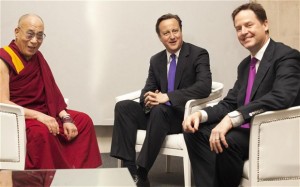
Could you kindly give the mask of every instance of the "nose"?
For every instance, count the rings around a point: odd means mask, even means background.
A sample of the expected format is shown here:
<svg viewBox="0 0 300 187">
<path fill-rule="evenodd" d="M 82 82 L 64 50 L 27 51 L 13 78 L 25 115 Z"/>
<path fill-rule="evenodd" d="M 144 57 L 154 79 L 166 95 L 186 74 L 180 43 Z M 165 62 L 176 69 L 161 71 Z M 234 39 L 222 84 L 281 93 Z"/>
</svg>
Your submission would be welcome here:
<svg viewBox="0 0 300 187">
<path fill-rule="evenodd" d="M 175 34 L 171 32 L 170 37 L 172 39 L 176 38 L 175 37 Z"/>
<path fill-rule="evenodd" d="M 33 36 L 30 40 L 30 42 L 35 43 L 39 42 L 38 41 L 36 34 L 35 36 Z"/>
<path fill-rule="evenodd" d="M 247 34 L 248 33 L 248 29 L 247 28 L 243 26 L 241 32 L 242 30 L 242 34 Z"/>
</svg>

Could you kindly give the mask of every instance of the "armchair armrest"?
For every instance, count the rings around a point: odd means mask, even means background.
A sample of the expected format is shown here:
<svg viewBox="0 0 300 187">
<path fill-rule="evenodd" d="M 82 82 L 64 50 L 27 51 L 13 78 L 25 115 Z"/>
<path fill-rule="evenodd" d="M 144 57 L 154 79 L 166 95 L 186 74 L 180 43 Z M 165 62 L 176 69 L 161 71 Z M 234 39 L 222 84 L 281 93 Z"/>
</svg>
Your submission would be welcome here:
<svg viewBox="0 0 300 187">
<path fill-rule="evenodd" d="M 133 100 L 138 102 L 139 101 L 140 93 L 141 95 L 141 90 L 136 90 L 138 91 L 134 91 L 123 95 L 118 96 L 115 98 L 116 102 L 122 101 L 123 100 Z"/>
<path fill-rule="evenodd" d="M 259 183 L 262 183 L 266 181 L 270 182 L 274 182 L 274 184 L 281 185 L 280 181 L 284 181 L 291 180 L 291 185 L 300 180 L 300 129 L 300 105 L 283 110 L 266 112 L 255 116 L 251 124 L 250 148 L 249 151 L 249 161 L 250 183 L 255 186 Z"/>
<path fill-rule="evenodd" d="M 25 121 L 24 111 L 22 107 L 14 105 L 8 104 L 0 103 L 0 149 L 1 147 L 0 154 L 0 169 L 14 169 L 23 170 L 25 165 L 26 142 Z"/>
<path fill-rule="evenodd" d="M 207 98 L 199 99 L 193 99 L 188 101 L 185 106 L 185 110 L 184 117 L 186 117 L 196 111 L 201 109 L 202 108 L 212 105 L 215 103 L 219 102 L 221 99 L 224 85 L 221 83 L 217 82 L 213 82 L 212 85 L 212 89 L 211 93 Z"/>
</svg>

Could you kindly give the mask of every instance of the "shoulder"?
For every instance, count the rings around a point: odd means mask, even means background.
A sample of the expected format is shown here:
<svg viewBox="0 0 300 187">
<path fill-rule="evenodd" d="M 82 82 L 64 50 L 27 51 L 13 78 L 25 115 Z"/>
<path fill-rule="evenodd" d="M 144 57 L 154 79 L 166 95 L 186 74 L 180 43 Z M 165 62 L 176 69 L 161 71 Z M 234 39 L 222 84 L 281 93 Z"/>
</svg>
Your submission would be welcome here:
<svg viewBox="0 0 300 187">
<path fill-rule="evenodd" d="M 285 44 L 280 42 L 276 42 L 272 40 L 271 40 L 269 45 L 266 50 L 266 55 L 269 55 L 270 59 L 271 57 L 276 58 L 273 60 L 280 59 L 291 58 L 295 58 L 299 60 L 300 60 L 300 52 L 297 50 L 290 47 Z"/>
<path fill-rule="evenodd" d="M 198 46 L 190 43 L 184 42 L 182 46 L 182 50 L 189 50 L 191 52 L 197 52 L 195 53 L 199 52 L 203 52 L 208 53 L 208 52 L 205 48 L 201 47 Z"/>
<path fill-rule="evenodd" d="M 150 64 L 157 63 L 158 63 L 163 60 L 167 61 L 167 59 L 166 50 L 163 50 L 157 53 L 152 56 L 151 56 L 150 60 Z"/>
</svg>

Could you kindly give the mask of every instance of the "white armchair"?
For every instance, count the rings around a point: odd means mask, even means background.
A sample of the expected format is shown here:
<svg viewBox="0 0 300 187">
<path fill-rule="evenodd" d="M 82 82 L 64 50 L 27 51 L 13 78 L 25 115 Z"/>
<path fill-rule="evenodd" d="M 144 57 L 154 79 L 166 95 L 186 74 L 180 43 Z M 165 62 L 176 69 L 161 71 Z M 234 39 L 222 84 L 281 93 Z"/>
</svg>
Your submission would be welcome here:
<svg viewBox="0 0 300 187">
<path fill-rule="evenodd" d="M 23 170 L 25 169 L 26 145 L 26 129 L 24 111 L 22 107 L 15 105 L 0 103 L 0 169 Z M 66 104 L 69 104 L 69 99 L 65 98 Z"/>
<path fill-rule="evenodd" d="M 6 169 L 23 170 L 25 166 L 26 143 L 25 122 L 24 113 L 23 108 L 15 105 L 11 105 L 0 103 L 0 169 Z"/>
<path fill-rule="evenodd" d="M 240 186 L 300 186 L 300 106 L 296 106 L 285 110 L 266 112 L 255 116 L 251 123 L 250 147 L 249 150 L 249 160 L 246 161 L 244 165 L 243 177 Z"/>
<path fill-rule="evenodd" d="M 160 150 L 160 154 L 167 155 L 166 160 L 166 170 L 169 171 L 169 156 L 176 156 L 183 157 L 184 174 L 184 178 L 185 186 L 187 187 L 191 186 L 191 166 L 184 138 L 182 133 L 177 134 L 172 134 L 167 136 Z M 185 108 L 185 117 L 195 111 L 212 103 L 218 102 L 222 98 L 223 83 L 213 82 L 212 87 L 212 91 L 209 97 L 203 99 L 191 100 L 186 103 Z M 120 96 L 116 97 L 116 102 L 123 100 L 133 100 L 138 102 L 140 95 L 141 91 L 140 90 L 133 92 Z M 138 153 L 141 149 L 145 138 L 146 132 L 145 130 L 138 130 L 137 135 L 136 146 L 136 150 Z M 120 160 L 118 162 L 118 167 L 121 167 L 122 164 Z"/>
</svg>

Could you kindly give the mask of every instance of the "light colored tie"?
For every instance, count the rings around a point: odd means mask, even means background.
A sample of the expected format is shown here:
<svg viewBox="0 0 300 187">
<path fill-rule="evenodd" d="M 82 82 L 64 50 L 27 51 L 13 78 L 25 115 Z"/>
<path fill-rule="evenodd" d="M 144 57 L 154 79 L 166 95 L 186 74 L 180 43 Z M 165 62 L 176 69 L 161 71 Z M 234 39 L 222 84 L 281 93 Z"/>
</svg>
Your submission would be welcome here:
<svg viewBox="0 0 300 187">
<path fill-rule="evenodd" d="M 176 70 L 176 56 L 175 54 L 171 54 L 171 60 L 169 68 L 168 77 L 168 92 L 174 91 L 175 78 Z"/>
<path fill-rule="evenodd" d="M 250 98 L 252 90 L 253 84 L 255 79 L 256 73 L 256 64 L 258 60 L 254 57 L 251 60 L 250 65 L 248 79 L 246 95 L 244 103 L 244 105 L 246 105 L 250 102 Z M 250 124 L 248 123 L 246 123 L 240 126 L 243 128 L 250 128 Z"/>
</svg>

